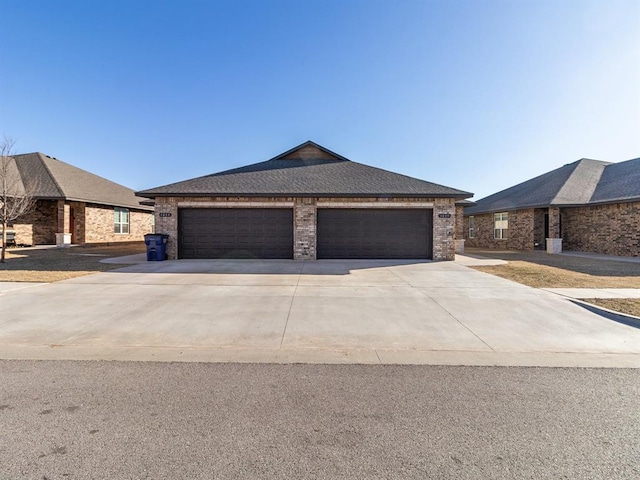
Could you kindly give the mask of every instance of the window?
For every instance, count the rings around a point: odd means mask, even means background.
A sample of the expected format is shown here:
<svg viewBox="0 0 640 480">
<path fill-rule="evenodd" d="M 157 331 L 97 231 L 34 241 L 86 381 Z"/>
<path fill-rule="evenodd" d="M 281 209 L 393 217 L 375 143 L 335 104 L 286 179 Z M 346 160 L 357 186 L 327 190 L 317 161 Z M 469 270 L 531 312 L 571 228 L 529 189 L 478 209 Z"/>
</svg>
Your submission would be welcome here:
<svg viewBox="0 0 640 480">
<path fill-rule="evenodd" d="M 475 220 L 474 216 L 469 216 L 469 224 L 468 237 L 470 238 L 474 238 L 475 236 L 475 228 L 474 223 L 475 225 Z"/>
<path fill-rule="evenodd" d="M 119 234 L 129 234 L 129 210 L 125 208 L 120 208 L 116 207 L 114 210 L 114 233 Z"/>
<path fill-rule="evenodd" d="M 508 212 L 502 212 L 500 213 L 494 213 L 494 239 L 508 239 Z"/>
</svg>

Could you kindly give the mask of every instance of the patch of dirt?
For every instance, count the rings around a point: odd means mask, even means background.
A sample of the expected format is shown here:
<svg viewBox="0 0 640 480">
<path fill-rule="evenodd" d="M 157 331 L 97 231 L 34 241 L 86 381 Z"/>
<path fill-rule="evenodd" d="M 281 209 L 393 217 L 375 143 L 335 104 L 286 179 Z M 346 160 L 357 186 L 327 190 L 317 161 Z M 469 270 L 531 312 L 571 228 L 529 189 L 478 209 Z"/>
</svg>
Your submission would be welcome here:
<svg viewBox="0 0 640 480">
<path fill-rule="evenodd" d="M 80 246 L 60 249 L 56 248 L 46 249 L 30 249 L 12 248 L 7 250 L 5 263 L 0 263 L 0 281 L 17 282 L 53 282 L 105 271 L 120 268 L 126 265 L 118 264 L 104 264 L 99 261 L 105 258 L 123 256 L 146 252 L 144 242 L 134 244 L 103 246 Z"/>
</svg>

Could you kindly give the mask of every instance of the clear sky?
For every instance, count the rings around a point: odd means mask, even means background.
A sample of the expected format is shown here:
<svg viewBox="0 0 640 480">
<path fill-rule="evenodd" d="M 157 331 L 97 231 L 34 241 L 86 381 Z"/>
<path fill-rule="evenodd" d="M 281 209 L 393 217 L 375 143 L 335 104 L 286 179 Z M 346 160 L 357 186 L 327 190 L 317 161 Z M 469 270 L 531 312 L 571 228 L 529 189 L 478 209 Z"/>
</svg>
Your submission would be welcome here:
<svg viewBox="0 0 640 480">
<path fill-rule="evenodd" d="M 640 157 L 640 0 L 253 0 L 205 1 L 121 0 L 0 0 L 0 132 L 17 140 L 16 153 L 39 151 L 135 189 L 149 188 L 265 160 L 310 139 L 350 159 L 471 192 L 480 198 L 583 157 L 615 162 Z"/>
</svg>

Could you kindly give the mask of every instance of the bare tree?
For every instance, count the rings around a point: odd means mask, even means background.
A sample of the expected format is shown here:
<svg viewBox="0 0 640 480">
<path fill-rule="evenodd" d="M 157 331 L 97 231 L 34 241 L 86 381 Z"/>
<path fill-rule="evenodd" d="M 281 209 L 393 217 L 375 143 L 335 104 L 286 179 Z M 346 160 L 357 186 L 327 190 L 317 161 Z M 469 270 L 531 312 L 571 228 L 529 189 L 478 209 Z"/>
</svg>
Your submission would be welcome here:
<svg viewBox="0 0 640 480">
<path fill-rule="evenodd" d="M 33 186 L 27 188 L 23 182 L 14 158 L 13 159 L 15 141 L 8 137 L 4 137 L 0 144 L 0 221 L 2 228 L 2 235 L 0 259 L 0 263 L 4 263 L 7 239 L 7 230 L 9 224 L 23 215 L 30 212 L 35 207 L 35 202 Z"/>
</svg>

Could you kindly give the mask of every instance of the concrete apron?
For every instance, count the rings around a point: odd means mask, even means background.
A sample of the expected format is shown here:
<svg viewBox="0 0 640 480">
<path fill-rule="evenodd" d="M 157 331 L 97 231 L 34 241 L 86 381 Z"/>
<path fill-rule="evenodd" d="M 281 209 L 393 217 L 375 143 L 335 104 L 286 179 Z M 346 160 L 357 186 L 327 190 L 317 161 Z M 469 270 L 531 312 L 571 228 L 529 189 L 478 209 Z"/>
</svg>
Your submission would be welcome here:
<svg viewBox="0 0 640 480">
<path fill-rule="evenodd" d="M 367 363 L 610 367 L 640 367 L 640 329 L 610 321 L 552 293 L 533 289 L 449 262 L 371 261 L 327 261 L 309 262 L 245 261 L 184 261 L 152 262 L 52 284 L 7 291 L 0 296 L 0 358 L 305 363 Z"/>
</svg>

